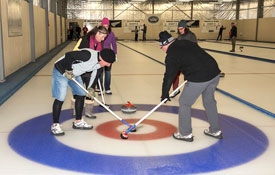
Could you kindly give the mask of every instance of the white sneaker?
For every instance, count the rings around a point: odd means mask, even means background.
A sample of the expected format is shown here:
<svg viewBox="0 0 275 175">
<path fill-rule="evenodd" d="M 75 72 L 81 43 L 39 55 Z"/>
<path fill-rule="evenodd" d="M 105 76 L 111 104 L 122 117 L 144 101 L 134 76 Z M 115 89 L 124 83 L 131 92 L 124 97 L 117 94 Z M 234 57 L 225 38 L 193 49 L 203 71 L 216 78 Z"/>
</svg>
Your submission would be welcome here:
<svg viewBox="0 0 275 175">
<path fill-rule="evenodd" d="M 51 132 L 53 135 L 60 136 L 65 134 L 63 130 L 62 130 L 60 126 L 62 126 L 58 123 L 54 123 L 51 127 Z"/>
<path fill-rule="evenodd" d="M 86 117 L 90 119 L 96 119 L 96 116 L 95 115 L 87 114 L 86 112 L 85 117 Z"/>
<path fill-rule="evenodd" d="M 193 136 L 191 132 L 189 135 L 184 136 L 182 135 L 178 132 L 173 134 L 173 138 L 178 139 L 176 140 L 181 140 L 189 142 L 193 142 Z"/>
<path fill-rule="evenodd" d="M 222 131 L 220 130 L 216 132 L 211 132 L 210 129 L 205 129 L 204 132 L 205 135 L 213 137 L 218 139 L 222 139 L 223 138 Z"/>
<path fill-rule="evenodd" d="M 82 119 L 78 122 L 74 121 L 73 124 L 72 128 L 73 127 L 75 129 L 81 129 L 88 130 L 94 128 L 92 127 L 94 126 L 90 125 Z"/>
<path fill-rule="evenodd" d="M 112 95 L 112 94 L 111 90 L 107 90 L 105 93 L 108 95 Z"/>
</svg>

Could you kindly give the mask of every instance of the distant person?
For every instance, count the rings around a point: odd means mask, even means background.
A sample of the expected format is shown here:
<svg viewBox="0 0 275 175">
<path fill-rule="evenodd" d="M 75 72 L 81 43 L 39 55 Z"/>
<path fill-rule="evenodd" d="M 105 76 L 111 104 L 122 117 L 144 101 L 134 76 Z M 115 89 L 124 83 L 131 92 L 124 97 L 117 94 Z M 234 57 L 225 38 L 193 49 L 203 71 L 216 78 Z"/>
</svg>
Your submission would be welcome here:
<svg viewBox="0 0 275 175">
<path fill-rule="evenodd" d="M 138 41 L 138 33 L 139 31 L 137 26 L 135 26 L 135 31 L 134 29 L 135 37 L 135 41 Z"/>
<path fill-rule="evenodd" d="M 81 37 L 81 29 L 79 25 L 76 26 L 76 31 L 77 39 L 78 41 Z"/>
<path fill-rule="evenodd" d="M 222 40 L 222 36 L 223 30 L 225 30 L 227 28 L 222 25 L 219 30 L 218 36 L 216 40 L 219 41 L 217 40 Z"/>
<path fill-rule="evenodd" d="M 178 36 L 177 38 L 178 40 L 182 40 L 184 39 L 189 40 L 193 42 L 197 43 L 197 38 L 195 34 L 191 31 L 187 25 L 187 22 L 185 20 L 181 20 L 178 24 L 178 33 L 177 31 Z"/>
<path fill-rule="evenodd" d="M 69 40 L 72 40 L 73 38 L 73 27 L 71 25 L 69 28 Z"/>
<path fill-rule="evenodd" d="M 185 20 L 181 20 L 178 24 L 178 35 L 177 39 L 179 40 L 183 40 L 183 39 L 191 41 L 197 43 L 197 38 L 195 34 L 189 29 Z M 173 90 L 174 90 L 178 87 L 179 83 L 179 79 L 181 72 L 179 71 L 176 76 L 173 82 Z M 177 91 L 173 94 L 172 94 L 171 98 L 173 98 L 179 94 L 180 92 L 180 90 Z"/>
<path fill-rule="evenodd" d="M 147 27 L 144 23 L 143 26 L 143 30 L 142 28 L 143 34 L 143 41 L 146 41 L 146 39 Z"/>
<path fill-rule="evenodd" d="M 77 27 L 75 23 L 72 28 L 73 33 L 72 38 L 72 40 L 77 40 L 77 34 L 76 27 Z"/>
<path fill-rule="evenodd" d="M 86 25 L 85 25 L 82 30 L 83 30 L 83 34 L 86 35 L 88 33 L 88 29 Z"/>
<path fill-rule="evenodd" d="M 231 29 L 229 35 L 230 33 L 229 37 L 230 35 L 230 39 L 232 43 L 232 50 L 229 51 L 231 52 L 235 52 L 235 48 L 237 35 L 237 28 L 234 23 L 233 21 L 231 24 Z"/>
</svg>

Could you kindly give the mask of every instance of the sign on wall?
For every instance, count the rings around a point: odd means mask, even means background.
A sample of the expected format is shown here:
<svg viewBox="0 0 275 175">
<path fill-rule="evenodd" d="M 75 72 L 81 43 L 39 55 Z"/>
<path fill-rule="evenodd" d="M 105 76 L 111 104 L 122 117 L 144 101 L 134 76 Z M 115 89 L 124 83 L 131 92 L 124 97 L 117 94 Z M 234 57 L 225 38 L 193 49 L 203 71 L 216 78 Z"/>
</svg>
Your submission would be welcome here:
<svg viewBox="0 0 275 175">
<path fill-rule="evenodd" d="M 142 25 L 140 20 L 127 20 L 126 22 L 125 20 L 124 27 L 124 33 L 128 33 L 136 31 L 135 30 L 136 25 L 137 27 L 137 28 L 139 31 L 140 32 L 142 28 Z"/>
<path fill-rule="evenodd" d="M 169 32 L 170 33 L 177 32 L 178 24 L 179 21 L 165 21 L 163 24 L 163 30 L 165 30 Z"/>
<path fill-rule="evenodd" d="M 110 20 L 110 26 L 113 28 L 121 28 L 122 26 L 122 20 Z"/>
<path fill-rule="evenodd" d="M 221 25 L 220 21 L 214 20 L 210 20 L 208 21 L 204 21 L 203 24 L 202 29 L 202 33 L 215 33 L 219 32 L 219 29 Z"/>
<path fill-rule="evenodd" d="M 163 30 L 165 30 L 172 33 L 175 32 L 177 32 L 178 26 L 179 21 L 165 21 L 163 24 Z M 186 20 L 187 27 L 192 28 L 199 28 L 199 20 Z"/>
<path fill-rule="evenodd" d="M 84 22 L 84 25 L 86 25 L 89 31 L 93 29 L 93 28 L 101 25 L 101 20 L 88 20 Z M 117 28 L 122 27 L 122 20 L 109 20 L 110 22 L 110 26 L 113 28 Z"/>
<path fill-rule="evenodd" d="M 22 34 L 22 19 L 21 4 L 21 0 L 9 0 L 8 3 L 8 35 L 9 37 L 14 36 L 21 36 Z"/>
<path fill-rule="evenodd" d="M 153 14 L 146 14 L 145 16 L 147 20 L 147 23 L 150 25 L 159 25 L 161 17 L 161 15 Z"/>
</svg>

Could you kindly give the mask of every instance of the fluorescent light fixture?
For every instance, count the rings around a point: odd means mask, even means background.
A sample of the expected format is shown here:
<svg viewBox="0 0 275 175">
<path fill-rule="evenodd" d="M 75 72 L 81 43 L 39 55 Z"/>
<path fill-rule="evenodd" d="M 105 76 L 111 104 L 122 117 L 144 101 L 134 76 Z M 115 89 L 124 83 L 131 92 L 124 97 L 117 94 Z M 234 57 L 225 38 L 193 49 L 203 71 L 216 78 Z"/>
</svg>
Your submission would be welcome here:
<svg viewBox="0 0 275 175">
<path fill-rule="evenodd" d="M 190 2 L 194 0 L 192 0 L 177 0 L 180 2 Z"/>
</svg>

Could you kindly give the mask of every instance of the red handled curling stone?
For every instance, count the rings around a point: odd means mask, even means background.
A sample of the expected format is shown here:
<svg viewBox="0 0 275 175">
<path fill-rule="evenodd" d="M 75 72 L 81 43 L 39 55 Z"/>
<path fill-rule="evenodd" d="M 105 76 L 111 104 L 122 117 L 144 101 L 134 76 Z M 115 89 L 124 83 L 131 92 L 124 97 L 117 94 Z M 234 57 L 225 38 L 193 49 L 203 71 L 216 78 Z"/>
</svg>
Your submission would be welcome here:
<svg viewBox="0 0 275 175">
<path fill-rule="evenodd" d="M 128 101 L 127 104 L 122 105 L 121 107 L 121 111 L 124 113 L 132 113 L 136 112 L 137 109 L 132 103 Z"/>
<path fill-rule="evenodd" d="M 120 135 L 121 138 L 124 139 L 128 139 L 128 135 L 124 130 Z"/>
</svg>

